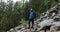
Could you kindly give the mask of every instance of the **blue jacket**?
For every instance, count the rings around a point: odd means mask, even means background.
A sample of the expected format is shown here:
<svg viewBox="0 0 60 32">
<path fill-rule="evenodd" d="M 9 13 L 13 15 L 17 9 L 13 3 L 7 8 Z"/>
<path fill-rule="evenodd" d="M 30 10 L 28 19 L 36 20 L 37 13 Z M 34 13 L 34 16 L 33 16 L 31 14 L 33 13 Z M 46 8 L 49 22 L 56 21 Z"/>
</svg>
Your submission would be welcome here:
<svg viewBox="0 0 60 32">
<path fill-rule="evenodd" d="M 33 19 L 37 16 L 36 15 L 34 11 L 30 11 L 29 14 L 29 19 Z"/>
</svg>

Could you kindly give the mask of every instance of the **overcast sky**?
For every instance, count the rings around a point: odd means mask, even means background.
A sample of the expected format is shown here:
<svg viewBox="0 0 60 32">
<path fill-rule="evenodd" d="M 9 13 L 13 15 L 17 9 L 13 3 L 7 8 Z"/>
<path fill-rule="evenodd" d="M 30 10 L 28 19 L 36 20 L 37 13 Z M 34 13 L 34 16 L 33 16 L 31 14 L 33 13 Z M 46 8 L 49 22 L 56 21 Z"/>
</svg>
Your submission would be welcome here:
<svg viewBox="0 0 60 32">
<path fill-rule="evenodd" d="M 13 0 L 13 2 L 19 1 L 23 1 L 21 0 Z M 7 2 L 7 0 L 4 1 Z M 26 0 L 24 1 L 26 2 Z M 30 0 L 27 0 L 28 1 Z"/>
<path fill-rule="evenodd" d="M 13 0 L 13 2 L 20 1 L 22 0 Z M 7 2 L 7 0 L 4 1 Z"/>
</svg>

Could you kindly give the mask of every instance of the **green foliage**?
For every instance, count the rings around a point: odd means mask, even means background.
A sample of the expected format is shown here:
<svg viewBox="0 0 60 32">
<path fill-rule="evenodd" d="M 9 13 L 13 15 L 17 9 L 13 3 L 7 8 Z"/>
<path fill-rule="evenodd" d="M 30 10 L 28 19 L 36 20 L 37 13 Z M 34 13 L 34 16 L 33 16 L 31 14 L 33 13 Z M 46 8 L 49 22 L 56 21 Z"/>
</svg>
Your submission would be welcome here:
<svg viewBox="0 0 60 32">
<path fill-rule="evenodd" d="M 33 7 L 33 8 L 36 12 L 37 17 L 39 17 L 41 13 L 47 11 L 47 9 L 49 9 L 57 4 L 59 2 L 56 0 L 30 0 L 29 4 L 27 1 L 23 6 L 23 3 L 18 1 L 19 2 L 13 3 L 13 1 L 11 0 L 9 0 L 8 3 L 2 2 L 0 4 L 0 32 L 4 32 L 10 29 L 11 28 L 12 28 L 20 24 L 20 23 L 24 23 L 22 24 L 26 23 L 26 19 L 25 21 L 26 17 L 28 20 L 28 11 L 29 13 L 28 8 Z M 23 18 L 23 16 L 24 16 L 24 17 Z"/>
<path fill-rule="evenodd" d="M 55 0 L 57 2 L 60 0 Z"/>
<path fill-rule="evenodd" d="M 35 11 L 36 9 L 37 15 L 37 16 L 41 14 L 43 12 L 47 11 L 47 9 L 49 9 L 57 4 L 59 2 L 55 2 L 58 0 L 30 0 L 30 4 L 34 9 Z"/>
<path fill-rule="evenodd" d="M 20 23 L 25 24 L 26 22 L 25 18 L 21 19 Z"/>
<path fill-rule="evenodd" d="M 0 8 L 1 6 L 0 11 L 1 11 L 0 16 L 0 32 L 2 31 L 3 32 L 4 31 L 5 32 L 10 29 L 15 27 L 16 26 L 20 24 L 21 17 L 20 16 L 20 11 L 21 7 L 18 5 L 16 5 L 21 3 L 16 2 L 14 6 L 14 4 L 12 0 L 9 0 L 8 3 L 8 4 L 3 2 L 1 3 L 0 4 Z"/>
</svg>

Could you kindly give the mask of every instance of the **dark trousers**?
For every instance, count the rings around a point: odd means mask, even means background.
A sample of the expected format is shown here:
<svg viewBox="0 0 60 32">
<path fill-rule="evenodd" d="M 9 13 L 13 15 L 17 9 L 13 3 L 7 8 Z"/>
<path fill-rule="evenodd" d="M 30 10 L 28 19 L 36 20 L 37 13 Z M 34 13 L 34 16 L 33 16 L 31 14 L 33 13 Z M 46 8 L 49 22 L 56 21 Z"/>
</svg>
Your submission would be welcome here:
<svg viewBox="0 0 60 32">
<path fill-rule="evenodd" d="M 34 19 L 29 19 L 29 23 L 28 21 L 29 29 L 31 25 L 30 23 L 32 23 L 32 27 L 30 28 L 33 28 L 34 24 Z"/>
</svg>

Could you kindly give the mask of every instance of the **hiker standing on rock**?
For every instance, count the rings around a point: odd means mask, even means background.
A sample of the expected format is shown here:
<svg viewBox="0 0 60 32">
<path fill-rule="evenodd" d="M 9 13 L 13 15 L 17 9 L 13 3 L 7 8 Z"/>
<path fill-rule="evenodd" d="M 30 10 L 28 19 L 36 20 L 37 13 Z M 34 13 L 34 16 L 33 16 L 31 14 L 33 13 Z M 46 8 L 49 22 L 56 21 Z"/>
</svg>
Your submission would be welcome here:
<svg viewBox="0 0 60 32">
<path fill-rule="evenodd" d="M 36 16 L 35 11 L 31 8 L 29 12 L 29 16 L 28 16 L 29 18 L 29 22 L 28 23 L 29 27 L 28 27 L 30 30 L 30 26 L 32 28 L 35 28 L 33 27 L 34 25 L 34 20 Z M 31 26 L 30 22 L 31 23 L 32 21 L 32 27 Z"/>
</svg>

